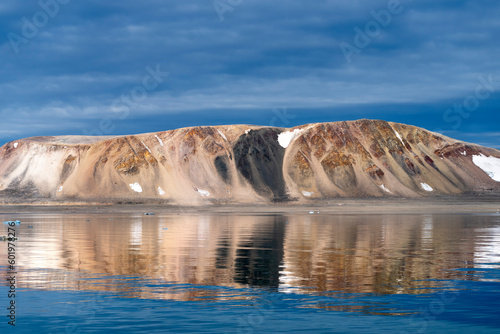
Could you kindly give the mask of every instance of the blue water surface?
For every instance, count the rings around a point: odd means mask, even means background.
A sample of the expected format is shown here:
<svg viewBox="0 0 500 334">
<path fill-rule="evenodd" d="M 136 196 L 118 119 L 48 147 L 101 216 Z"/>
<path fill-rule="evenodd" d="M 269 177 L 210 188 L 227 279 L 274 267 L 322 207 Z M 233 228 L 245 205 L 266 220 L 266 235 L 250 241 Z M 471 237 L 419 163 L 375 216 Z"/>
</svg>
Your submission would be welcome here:
<svg viewBox="0 0 500 334">
<path fill-rule="evenodd" d="M 50 225 L 57 217 L 28 217 L 33 230 L 20 230 L 19 258 L 15 328 L 7 324 L 8 284 L 0 284 L 0 301 L 4 315 L 0 327 L 1 333 L 469 333 L 500 333 L 500 263 L 492 261 L 498 258 L 498 218 L 472 217 L 382 217 L 379 222 L 372 217 L 313 218 L 272 217 L 267 224 L 260 219 L 252 228 L 252 217 L 245 216 L 238 230 L 239 218 L 221 226 L 222 217 L 200 217 L 195 215 L 179 224 L 173 217 L 142 218 L 93 216 L 96 225 L 82 217 L 58 217 L 62 223 Z M 9 270 L 3 261 L 0 270 L 4 278 Z M 170 236 L 159 233 L 176 233 L 180 234 Z M 96 226 L 100 234 L 95 236 Z"/>
</svg>

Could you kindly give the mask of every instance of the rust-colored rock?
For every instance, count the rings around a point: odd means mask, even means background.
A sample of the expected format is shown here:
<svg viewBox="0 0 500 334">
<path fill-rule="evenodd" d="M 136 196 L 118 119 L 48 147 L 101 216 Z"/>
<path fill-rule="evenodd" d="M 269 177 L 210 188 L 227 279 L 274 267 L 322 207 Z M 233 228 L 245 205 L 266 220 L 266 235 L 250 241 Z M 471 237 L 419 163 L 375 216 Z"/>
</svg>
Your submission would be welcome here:
<svg viewBox="0 0 500 334">
<path fill-rule="evenodd" d="M 445 194 L 459 194 L 472 191 L 499 191 L 500 185 L 474 163 L 472 157 L 479 154 L 500 158 L 500 151 L 459 141 L 408 125 L 375 120 L 308 124 L 289 129 L 257 126 L 239 125 L 195 127 L 141 135 L 110 137 L 87 137 L 79 136 L 27 138 L 8 143 L 0 148 L 0 198 L 5 202 L 39 201 L 96 200 L 117 201 L 128 200 L 160 200 L 166 203 L 187 204 L 263 202 L 288 200 L 297 201 L 343 196 L 351 197 L 364 196 L 372 197 L 393 196 L 414 197 Z M 421 188 L 425 182 L 432 190 Z"/>
</svg>

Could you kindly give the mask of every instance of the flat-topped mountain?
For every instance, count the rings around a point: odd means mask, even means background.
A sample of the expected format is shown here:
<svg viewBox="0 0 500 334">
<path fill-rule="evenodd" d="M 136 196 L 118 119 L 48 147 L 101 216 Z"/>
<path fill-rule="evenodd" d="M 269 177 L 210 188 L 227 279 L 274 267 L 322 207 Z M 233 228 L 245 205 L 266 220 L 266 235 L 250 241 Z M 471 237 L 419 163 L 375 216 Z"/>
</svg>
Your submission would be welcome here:
<svg viewBox="0 0 500 334">
<path fill-rule="evenodd" d="M 377 120 L 358 120 L 341 122 L 308 124 L 288 129 L 272 127 L 239 125 L 193 127 L 155 133 L 113 137 L 94 137 L 72 136 L 27 138 L 8 143 L 0 148 L 0 196 L 5 202 L 34 201 L 104 201 L 108 202 L 160 200 L 174 204 L 233 203 L 264 203 L 274 201 L 309 201 L 315 199 L 342 197 L 414 197 L 500 190 L 500 151 L 456 140 L 413 126 Z"/>
</svg>

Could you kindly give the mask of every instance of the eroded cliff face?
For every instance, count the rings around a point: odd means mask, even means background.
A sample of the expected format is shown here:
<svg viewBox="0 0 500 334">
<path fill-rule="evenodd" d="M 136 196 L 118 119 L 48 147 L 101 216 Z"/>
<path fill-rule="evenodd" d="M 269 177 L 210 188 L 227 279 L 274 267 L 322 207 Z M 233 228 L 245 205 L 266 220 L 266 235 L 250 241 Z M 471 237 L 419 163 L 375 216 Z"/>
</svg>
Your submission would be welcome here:
<svg viewBox="0 0 500 334">
<path fill-rule="evenodd" d="M 357 120 L 359 121 L 309 124 L 289 129 L 240 125 L 186 128 L 156 133 L 115 137 L 40 137 L 24 139 L 8 143 L 0 148 L 0 196 L 7 202 L 21 199 L 77 201 L 82 200 L 102 200 L 111 201 L 156 199 L 175 204 L 236 203 L 253 203 L 290 200 L 299 201 L 337 197 L 372 197 L 395 196 L 416 197 L 428 195 L 459 194 L 468 191 L 500 190 L 500 182 L 495 181 L 495 171 L 500 169 L 500 151 L 458 141 L 412 126 L 375 120 Z"/>
</svg>

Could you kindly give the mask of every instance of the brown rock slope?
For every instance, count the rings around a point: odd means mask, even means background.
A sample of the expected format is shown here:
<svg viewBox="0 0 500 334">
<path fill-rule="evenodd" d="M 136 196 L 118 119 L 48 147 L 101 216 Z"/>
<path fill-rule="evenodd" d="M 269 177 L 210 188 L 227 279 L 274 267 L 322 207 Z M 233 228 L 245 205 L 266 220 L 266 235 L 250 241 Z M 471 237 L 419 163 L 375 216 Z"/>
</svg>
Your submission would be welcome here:
<svg viewBox="0 0 500 334">
<path fill-rule="evenodd" d="M 0 148 L 0 196 L 6 202 L 25 200 L 46 200 L 79 201 L 84 200 L 131 201 L 155 199 L 177 204 L 230 203 L 244 203 L 341 197 L 419 196 L 463 193 L 467 191 L 481 191 L 500 190 L 500 184 L 474 163 L 473 156 L 500 158 L 500 151 L 459 141 L 412 126 L 375 120 L 360 120 L 348 122 L 322 123 L 305 125 L 289 129 L 239 125 L 186 128 L 156 133 L 115 137 L 35 137 L 8 143 Z"/>
</svg>

